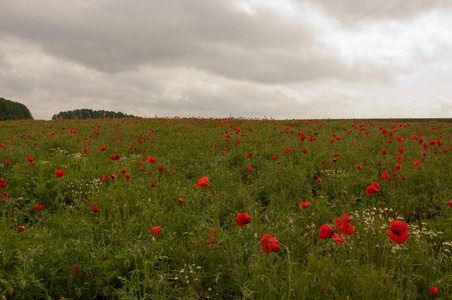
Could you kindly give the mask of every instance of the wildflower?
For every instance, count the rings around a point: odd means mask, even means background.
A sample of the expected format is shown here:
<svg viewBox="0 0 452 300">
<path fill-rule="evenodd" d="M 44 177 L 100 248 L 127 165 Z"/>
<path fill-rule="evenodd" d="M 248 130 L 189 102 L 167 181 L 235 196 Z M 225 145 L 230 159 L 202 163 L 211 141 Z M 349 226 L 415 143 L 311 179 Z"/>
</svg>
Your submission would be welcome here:
<svg viewBox="0 0 452 300">
<path fill-rule="evenodd" d="M 108 148 L 106 146 L 102 146 L 100 149 L 100 151 L 104 151 Z"/>
<path fill-rule="evenodd" d="M 356 168 L 359 170 L 363 169 L 362 168 L 362 166 L 360 165 L 356 165 Z"/>
<path fill-rule="evenodd" d="M 304 208 L 307 208 L 312 204 L 308 201 L 304 202 L 300 202 L 302 203 L 298 205 L 301 207 Z"/>
<path fill-rule="evenodd" d="M 130 180 L 131 175 L 127 173 L 127 174 L 124 175 L 124 176 L 126 180 Z"/>
<path fill-rule="evenodd" d="M 43 205 L 39 205 L 34 207 L 36 211 L 39 211 L 43 209 Z"/>
<path fill-rule="evenodd" d="M 242 229 L 244 225 L 249 223 L 252 219 L 247 213 L 240 213 L 237 217 L 237 221 L 236 225 L 242 227 Z"/>
<path fill-rule="evenodd" d="M 18 230 L 19 232 L 23 232 L 25 230 L 24 226 L 18 226 Z"/>
<path fill-rule="evenodd" d="M 247 166 L 246 168 L 247 172 L 251 172 L 252 171 L 252 167 L 251 166 Z"/>
<path fill-rule="evenodd" d="M 346 235 L 354 235 L 355 228 L 350 224 L 351 220 L 351 218 L 347 215 L 344 212 L 342 216 L 343 220 L 336 218 L 334 219 L 336 223 L 337 224 L 336 229 L 340 231 L 341 234 Z"/>
<path fill-rule="evenodd" d="M 197 188 L 206 187 L 210 185 L 209 182 L 208 178 L 209 177 L 205 176 L 203 177 L 202 177 L 198 179 L 198 183 L 194 186 Z"/>
<path fill-rule="evenodd" d="M 452 201 L 449 201 L 447 204 L 452 208 Z"/>
<path fill-rule="evenodd" d="M 381 189 L 377 182 L 373 182 L 370 186 L 366 188 L 366 191 L 367 195 L 371 195 L 375 193 L 376 192 L 380 191 Z"/>
<path fill-rule="evenodd" d="M 430 290 L 431 295 L 436 296 L 440 295 L 439 294 L 439 292 L 437 288 L 436 287 L 432 287 Z"/>
<path fill-rule="evenodd" d="M 93 206 L 92 209 L 93 212 L 97 213 L 99 210 L 97 206 Z"/>
<path fill-rule="evenodd" d="M 148 163 L 153 164 L 155 165 L 156 163 L 156 161 L 151 155 L 147 160 Z"/>
<path fill-rule="evenodd" d="M 326 224 L 322 225 L 319 231 L 319 235 L 320 239 L 325 239 L 332 238 L 336 243 L 341 244 L 345 241 L 339 234 L 335 233 L 332 227 Z"/>
<path fill-rule="evenodd" d="M 409 229 L 409 225 L 402 221 L 397 221 L 395 220 L 390 223 L 390 230 L 385 233 L 390 237 L 392 241 L 398 244 L 403 244 L 411 234 L 406 231 Z"/>
<path fill-rule="evenodd" d="M 401 170 L 401 166 L 398 164 L 397 163 L 394 167 L 394 170 L 397 171 Z"/>
<path fill-rule="evenodd" d="M 107 176 L 103 176 L 99 179 L 101 179 L 101 181 L 108 181 L 109 177 Z"/>
<path fill-rule="evenodd" d="M 278 252 L 280 249 L 279 243 L 277 239 L 273 237 L 268 235 L 269 234 L 264 234 L 262 237 L 261 243 L 261 247 L 262 249 L 267 255 L 271 253 L 272 252 Z"/>
<path fill-rule="evenodd" d="M 152 229 L 152 233 L 157 237 L 158 237 L 161 231 L 159 227 L 153 227 Z"/>
<path fill-rule="evenodd" d="M 80 275 L 80 269 L 75 265 L 72 269 L 72 274 L 75 274 Z"/>
<path fill-rule="evenodd" d="M 56 170 L 55 172 L 56 178 L 59 178 L 65 175 L 65 172 L 62 170 Z"/>
<path fill-rule="evenodd" d="M 319 178 L 317 178 L 316 182 L 319 183 L 321 182 L 321 179 Z"/>
<path fill-rule="evenodd" d="M 179 198 L 178 200 L 179 204 L 182 204 L 180 205 L 184 204 L 185 201 L 184 198 Z"/>
</svg>

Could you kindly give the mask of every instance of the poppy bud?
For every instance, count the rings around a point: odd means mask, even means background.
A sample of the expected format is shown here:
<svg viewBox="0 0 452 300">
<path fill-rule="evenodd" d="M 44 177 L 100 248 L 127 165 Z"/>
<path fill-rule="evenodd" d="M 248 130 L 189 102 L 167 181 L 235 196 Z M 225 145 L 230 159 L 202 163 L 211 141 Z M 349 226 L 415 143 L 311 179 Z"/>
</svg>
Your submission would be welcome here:
<svg viewBox="0 0 452 300">
<path fill-rule="evenodd" d="M 309 231 L 311 230 L 309 229 L 311 229 L 309 225 L 306 225 L 306 230 Z"/>
<path fill-rule="evenodd" d="M 314 218 L 315 214 L 314 211 L 311 215 L 311 218 Z"/>
<path fill-rule="evenodd" d="M 11 287 L 8 292 L 9 292 L 10 296 L 11 295 L 14 293 L 14 289 Z"/>
<path fill-rule="evenodd" d="M 257 233 L 255 233 L 254 238 L 257 239 L 258 237 Z"/>
<path fill-rule="evenodd" d="M 1 300 L 6 300 L 6 297 L 3 295 L 1 295 Z"/>
<path fill-rule="evenodd" d="M 344 190 L 341 192 L 345 195 L 347 195 L 347 192 Z"/>
<path fill-rule="evenodd" d="M 305 235 L 304 233 L 303 240 L 306 240 L 308 238 L 309 234 L 310 233 L 306 233 Z"/>
<path fill-rule="evenodd" d="M 288 223 L 289 226 L 292 226 L 293 225 L 293 221 L 290 219 Z"/>
<path fill-rule="evenodd" d="M 19 197 L 18 199 L 17 197 L 17 201 L 23 201 L 24 200 L 23 197 Z"/>
<path fill-rule="evenodd" d="M 124 262 L 124 268 L 127 269 L 130 267 L 130 263 L 129 259 L 126 259 Z"/>
<path fill-rule="evenodd" d="M 314 231 L 316 227 L 315 224 L 311 224 L 312 231 L 313 229 Z"/>
<path fill-rule="evenodd" d="M 332 210 L 333 210 L 337 207 L 334 205 L 329 208 Z"/>
<path fill-rule="evenodd" d="M 268 216 L 264 216 L 266 217 L 264 219 L 267 224 L 269 223 L 269 219 Z"/>
</svg>

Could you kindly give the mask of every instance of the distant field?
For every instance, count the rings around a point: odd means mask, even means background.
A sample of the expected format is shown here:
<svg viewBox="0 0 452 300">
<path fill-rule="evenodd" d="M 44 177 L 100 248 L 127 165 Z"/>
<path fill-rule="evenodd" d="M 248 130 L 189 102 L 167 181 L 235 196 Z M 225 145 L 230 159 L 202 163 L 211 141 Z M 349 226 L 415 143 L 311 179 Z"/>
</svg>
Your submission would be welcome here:
<svg viewBox="0 0 452 300">
<path fill-rule="evenodd" d="M 452 298 L 452 176 L 452 119 L 348 120 L 311 120 L 159 118 L 139 119 L 110 119 L 0 122 L 0 295 L 5 299 L 179 299 L 349 299 L 430 299 L 438 288 L 438 298 Z"/>
</svg>

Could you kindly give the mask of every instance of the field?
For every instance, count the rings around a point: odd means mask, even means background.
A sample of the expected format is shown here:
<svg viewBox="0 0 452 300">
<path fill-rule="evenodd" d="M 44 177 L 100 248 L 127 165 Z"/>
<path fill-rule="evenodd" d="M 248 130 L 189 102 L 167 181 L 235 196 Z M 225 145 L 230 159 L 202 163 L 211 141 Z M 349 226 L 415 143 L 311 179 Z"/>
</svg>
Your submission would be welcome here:
<svg viewBox="0 0 452 300">
<path fill-rule="evenodd" d="M 450 298 L 452 294 L 452 177 L 452 123 L 448 120 L 310 120 L 163 118 L 145 119 L 104 119 L 41 121 L 25 120 L 0 122 L 0 299 L 336 299 L 411 299 Z"/>
</svg>

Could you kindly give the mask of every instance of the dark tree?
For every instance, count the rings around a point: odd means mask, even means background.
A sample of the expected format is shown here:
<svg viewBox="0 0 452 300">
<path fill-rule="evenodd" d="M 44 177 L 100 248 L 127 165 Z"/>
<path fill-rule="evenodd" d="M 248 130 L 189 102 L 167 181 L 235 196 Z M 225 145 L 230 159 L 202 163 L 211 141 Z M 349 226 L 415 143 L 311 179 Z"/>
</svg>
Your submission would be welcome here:
<svg viewBox="0 0 452 300">
<path fill-rule="evenodd" d="M 25 119 L 33 119 L 31 114 L 27 107 L 23 104 L 2 98 L 0 96 L 0 121 L 8 120 Z"/>
<path fill-rule="evenodd" d="M 125 114 L 121 112 L 117 112 L 100 110 L 94 111 L 90 109 L 76 109 L 76 110 L 61 112 L 52 116 L 52 120 L 63 119 L 91 119 L 114 118 L 136 118 L 136 116 L 130 115 Z"/>
</svg>

